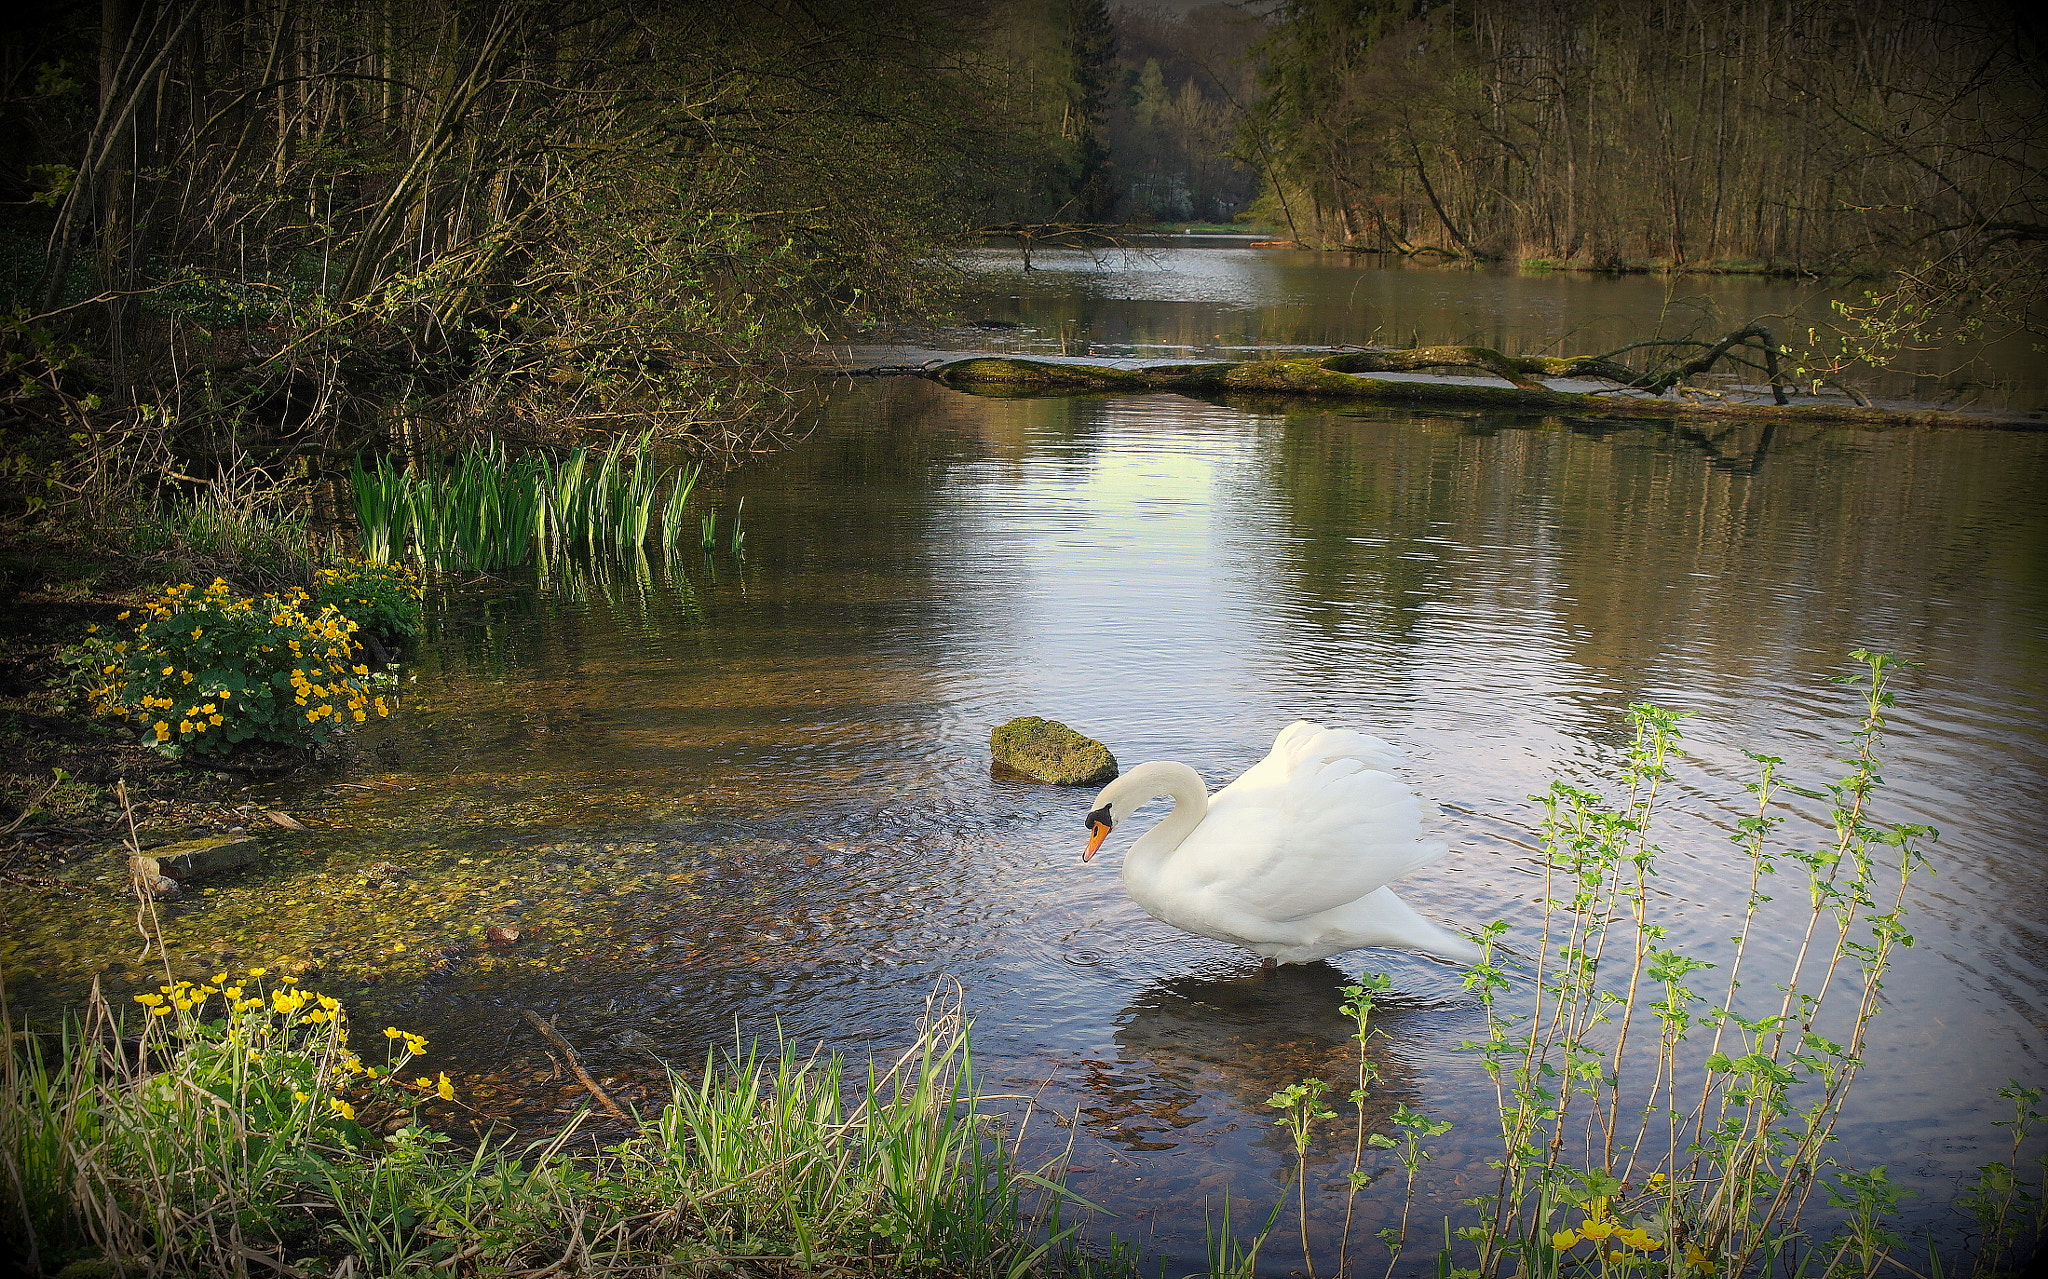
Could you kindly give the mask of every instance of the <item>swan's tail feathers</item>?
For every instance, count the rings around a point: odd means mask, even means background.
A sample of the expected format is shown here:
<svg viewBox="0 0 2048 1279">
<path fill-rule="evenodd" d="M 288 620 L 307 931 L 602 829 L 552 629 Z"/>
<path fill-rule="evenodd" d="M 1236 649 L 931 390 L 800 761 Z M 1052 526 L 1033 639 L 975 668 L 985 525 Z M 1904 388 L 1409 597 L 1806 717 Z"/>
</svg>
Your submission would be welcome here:
<svg viewBox="0 0 2048 1279">
<path fill-rule="evenodd" d="M 1332 728 L 1303 719 L 1290 725 L 1277 736 L 1272 754 L 1284 758 L 1290 771 L 1334 759 L 1355 759 L 1376 770 L 1391 772 L 1402 763 L 1404 756 L 1400 748 L 1382 739 L 1348 729 Z"/>
<path fill-rule="evenodd" d="M 1430 954 L 1454 963 L 1470 965 L 1481 960 L 1484 952 L 1475 944 L 1426 919 L 1395 894 L 1391 888 L 1382 888 L 1356 902 L 1349 921 L 1359 946 L 1404 948 Z"/>
</svg>

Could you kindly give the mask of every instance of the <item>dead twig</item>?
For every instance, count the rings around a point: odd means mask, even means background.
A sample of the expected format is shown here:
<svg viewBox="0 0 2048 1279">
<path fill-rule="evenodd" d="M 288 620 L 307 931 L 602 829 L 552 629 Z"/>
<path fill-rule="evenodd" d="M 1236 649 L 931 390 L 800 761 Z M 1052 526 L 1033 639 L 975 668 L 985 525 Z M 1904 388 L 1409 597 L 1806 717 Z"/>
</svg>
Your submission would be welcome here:
<svg viewBox="0 0 2048 1279">
<path fill-rule="evenodd" d="M 573 1047 L 545 1021 L 529 1008 L 522 1007 L 519 1012 L 545 1038 L 562 1052 L 564 1058 L 572 1071 L 591 1094 L 615 1119 L 630 1123 L 630 1118 L 609 1096 L 583 1066 Z"/>
</svg>

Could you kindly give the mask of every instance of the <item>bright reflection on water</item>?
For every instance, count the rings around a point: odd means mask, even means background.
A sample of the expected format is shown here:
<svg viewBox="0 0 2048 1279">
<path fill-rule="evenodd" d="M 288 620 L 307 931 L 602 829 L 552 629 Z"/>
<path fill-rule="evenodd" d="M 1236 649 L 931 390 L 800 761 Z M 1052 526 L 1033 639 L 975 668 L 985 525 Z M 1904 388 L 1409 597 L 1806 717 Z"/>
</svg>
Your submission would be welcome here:
<svg viewBox="0 0 2048 1279">
<path fill-rule="evenodd" d="M 2044 705 L 2048 437 L 2005 433 L 1878 433 L 1204 404 L 1174 396 L 986 400 L 900 379 L 839 394 L 813 439 L 706 494 L 725 513 L 744 496 L 748 551 L 536 589 L 487 577 L 449 582 L 404 717 L 319 788 L 271 796 L 315 825 L 265 879 L 208 887 L 166 910 L 180 955 L 326 954 L 345 994 L 373 949 L 408 942 L 389 979 L 350 996 L 365 1027 L 393 1020 L 434 1038 L 437 1066 L 522 1080 L 549 1068 L 515 1006 L 551 1013 L 601 1076 L 648 1078 L 657 1058 L 688 1065 L 738 1032 L 867 1051 L 900 1042 L 942 976 L 963 983 L 989 1090 L 1037 1098 L 1024 1147 L 1035 1158 L 1072 1146 L 1075 1190 L 1119 1215 L 1092 1226 L 1193 1261 L 1208 1209 L 1261 1214 L 1283 1185 L 1287 1151 L 1264 1098 L 1302 1075 L 1351 1080 L 1337 966 L 1258 974 L 1248 954 L 1149 921 L 1121 893 L 1117 851 L 1081 866 L 1083 793 L 990 780 L 987 732 L 1015 714 L 1046 714 L 1107 741 L 1123 762 L 1179 758 L 1219 783 L 1245 768 L 1297 716 L 1354 727 L 1406 744 L 1416 788 L 1440 802 L 1451 856 L 1401 887 L 1423 912 L 1466 926 L 1501 917 L 1529 937 L 1534 793 L 1556 778 L 1596 780 L 1615 758 L 1630 701 L 1692 711 L 1659 888 L 1678 945 L 1721 958 L 1742 896 L 1724 837 L 1743 810 L 1744 748 L 1786 756 L 1805 782 L 1851 726 L 1852 699 L 1825 682 L 1863 644 L 1925 664 L 1905 681 L 1884 815 L 1938 825 L 1940 877 L 1924 881 L 1839 1154 L 1917 1187 L 1911 1220 L 1942 1227 L 1958 1173 L 1996 1156 L 1993 1096 L 2004 1079 L 2042 1077 Z M 1454 970 L 1407 954 L 1362 952 L 1338 967 L 1391 972 L 1398 996 L 1379 1020 L 1377 1116 L 1404 1102 L 1458 1123 L 1429 1173 L 1422 1213 L 1483 1189 L 1493 1090 L 1459 1044 L 1482 1030 Z M 18 944 L 15 971 L 60 994 L 134 943 L 124 920 L 60 920 L 39 900 L 19 917 L 61 927 L 62 940 Z M 1334 1219 L 1350 1130 L 1337 1123 L 1315 1169 L 1321 1231 Z M 1365 1196 L 1359 1240 L 1398 1211 L 1392 1176 Z M 479 958 L 473 941 L 489 921 L 528 929 L 520 945 Z M 1795 943 L 1779 921 L 1749 962 L 1760 975 Z M 404 872 L 396 887 L 364 888 L 360 870 L 381 861 Z M 1810 837 L 1817 808 L 1800 800 L 1787 832 Z"/>
</svg>

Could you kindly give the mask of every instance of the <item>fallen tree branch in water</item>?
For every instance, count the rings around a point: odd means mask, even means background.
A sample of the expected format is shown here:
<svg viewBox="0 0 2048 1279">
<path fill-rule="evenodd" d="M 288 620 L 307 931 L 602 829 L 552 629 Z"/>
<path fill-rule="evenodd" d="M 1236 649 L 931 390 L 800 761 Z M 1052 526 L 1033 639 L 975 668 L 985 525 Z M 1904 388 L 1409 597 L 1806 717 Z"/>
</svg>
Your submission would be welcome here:
<svg viewBox="0 0 2048 1279">
<path fill-rule="evenodd" d="M 1107 391 L 1175 391 L 1192 395 L 1251 394 L 1627 416 L 1714 416 L 1863 425 L 2043 430 L 2048 424 L 2043 415 L 1996 417 L 1933 409 L 1887 409 L 1862 405 L 1788 403 L 1777 376 L 1775 346 L 1767 330 L 1752 325 L 1713 343 L 1697 343 L 1704 353 L 1673 368 L 1651 373 L 1631 369 L 1605 356 L 1510 356 L 1483 346 L 1434 346 L 1392 351 L 1357 351 L 1295 359 L 1122 367 L 1013 357 L 979 357 L 952 361 L 926 371 L 924 376 L 957 389 L 987 388 L 992 394 L 1073 394 Z M 1669 395 L 1682 381 L 1722 360 L 1751 364 L 1732 353 L 1747 346 L 1762 346 L 1775 403 L 1698 403 Z M 1497 377 L 1511 385 L 1493 386 L 1443 380 L 1394 380 L 1369 376 L 1378 373 L 1410 373 L 1457 368 Z M 1594 392 L 1551 390 L 1541 378 L 1592 379 L 1613 384 Z"/>
<path fill-rule="evenodd" d="M 614 1118 L 630 1123 L 629 1116 L 616 1104 L 582 1065 L 572 1046 L 531 1009 L 522 1007 L 519 1011 L 539 1033 L 562 1052 L 571 1070 L 590 1093 Z"/>
</svg>

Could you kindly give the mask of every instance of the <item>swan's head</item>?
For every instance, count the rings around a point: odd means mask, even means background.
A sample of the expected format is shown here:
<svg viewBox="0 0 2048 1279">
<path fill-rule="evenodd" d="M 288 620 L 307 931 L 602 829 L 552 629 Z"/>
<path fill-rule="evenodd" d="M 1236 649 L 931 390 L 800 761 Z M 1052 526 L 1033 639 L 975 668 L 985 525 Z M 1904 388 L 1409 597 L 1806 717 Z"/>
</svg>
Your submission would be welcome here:
<svg viewBox="0 0 2048 1279">
<path fill-rule="evenodd" d="M 1082 856 L 1083 863 L 1092 860 L 1105 840 L 1114 828 L 1115 820 L 1112 814 L 1112 802 L 1106 802 L 1087 814 L 1086 821 L 1091 838 Z"/>
</svg>

